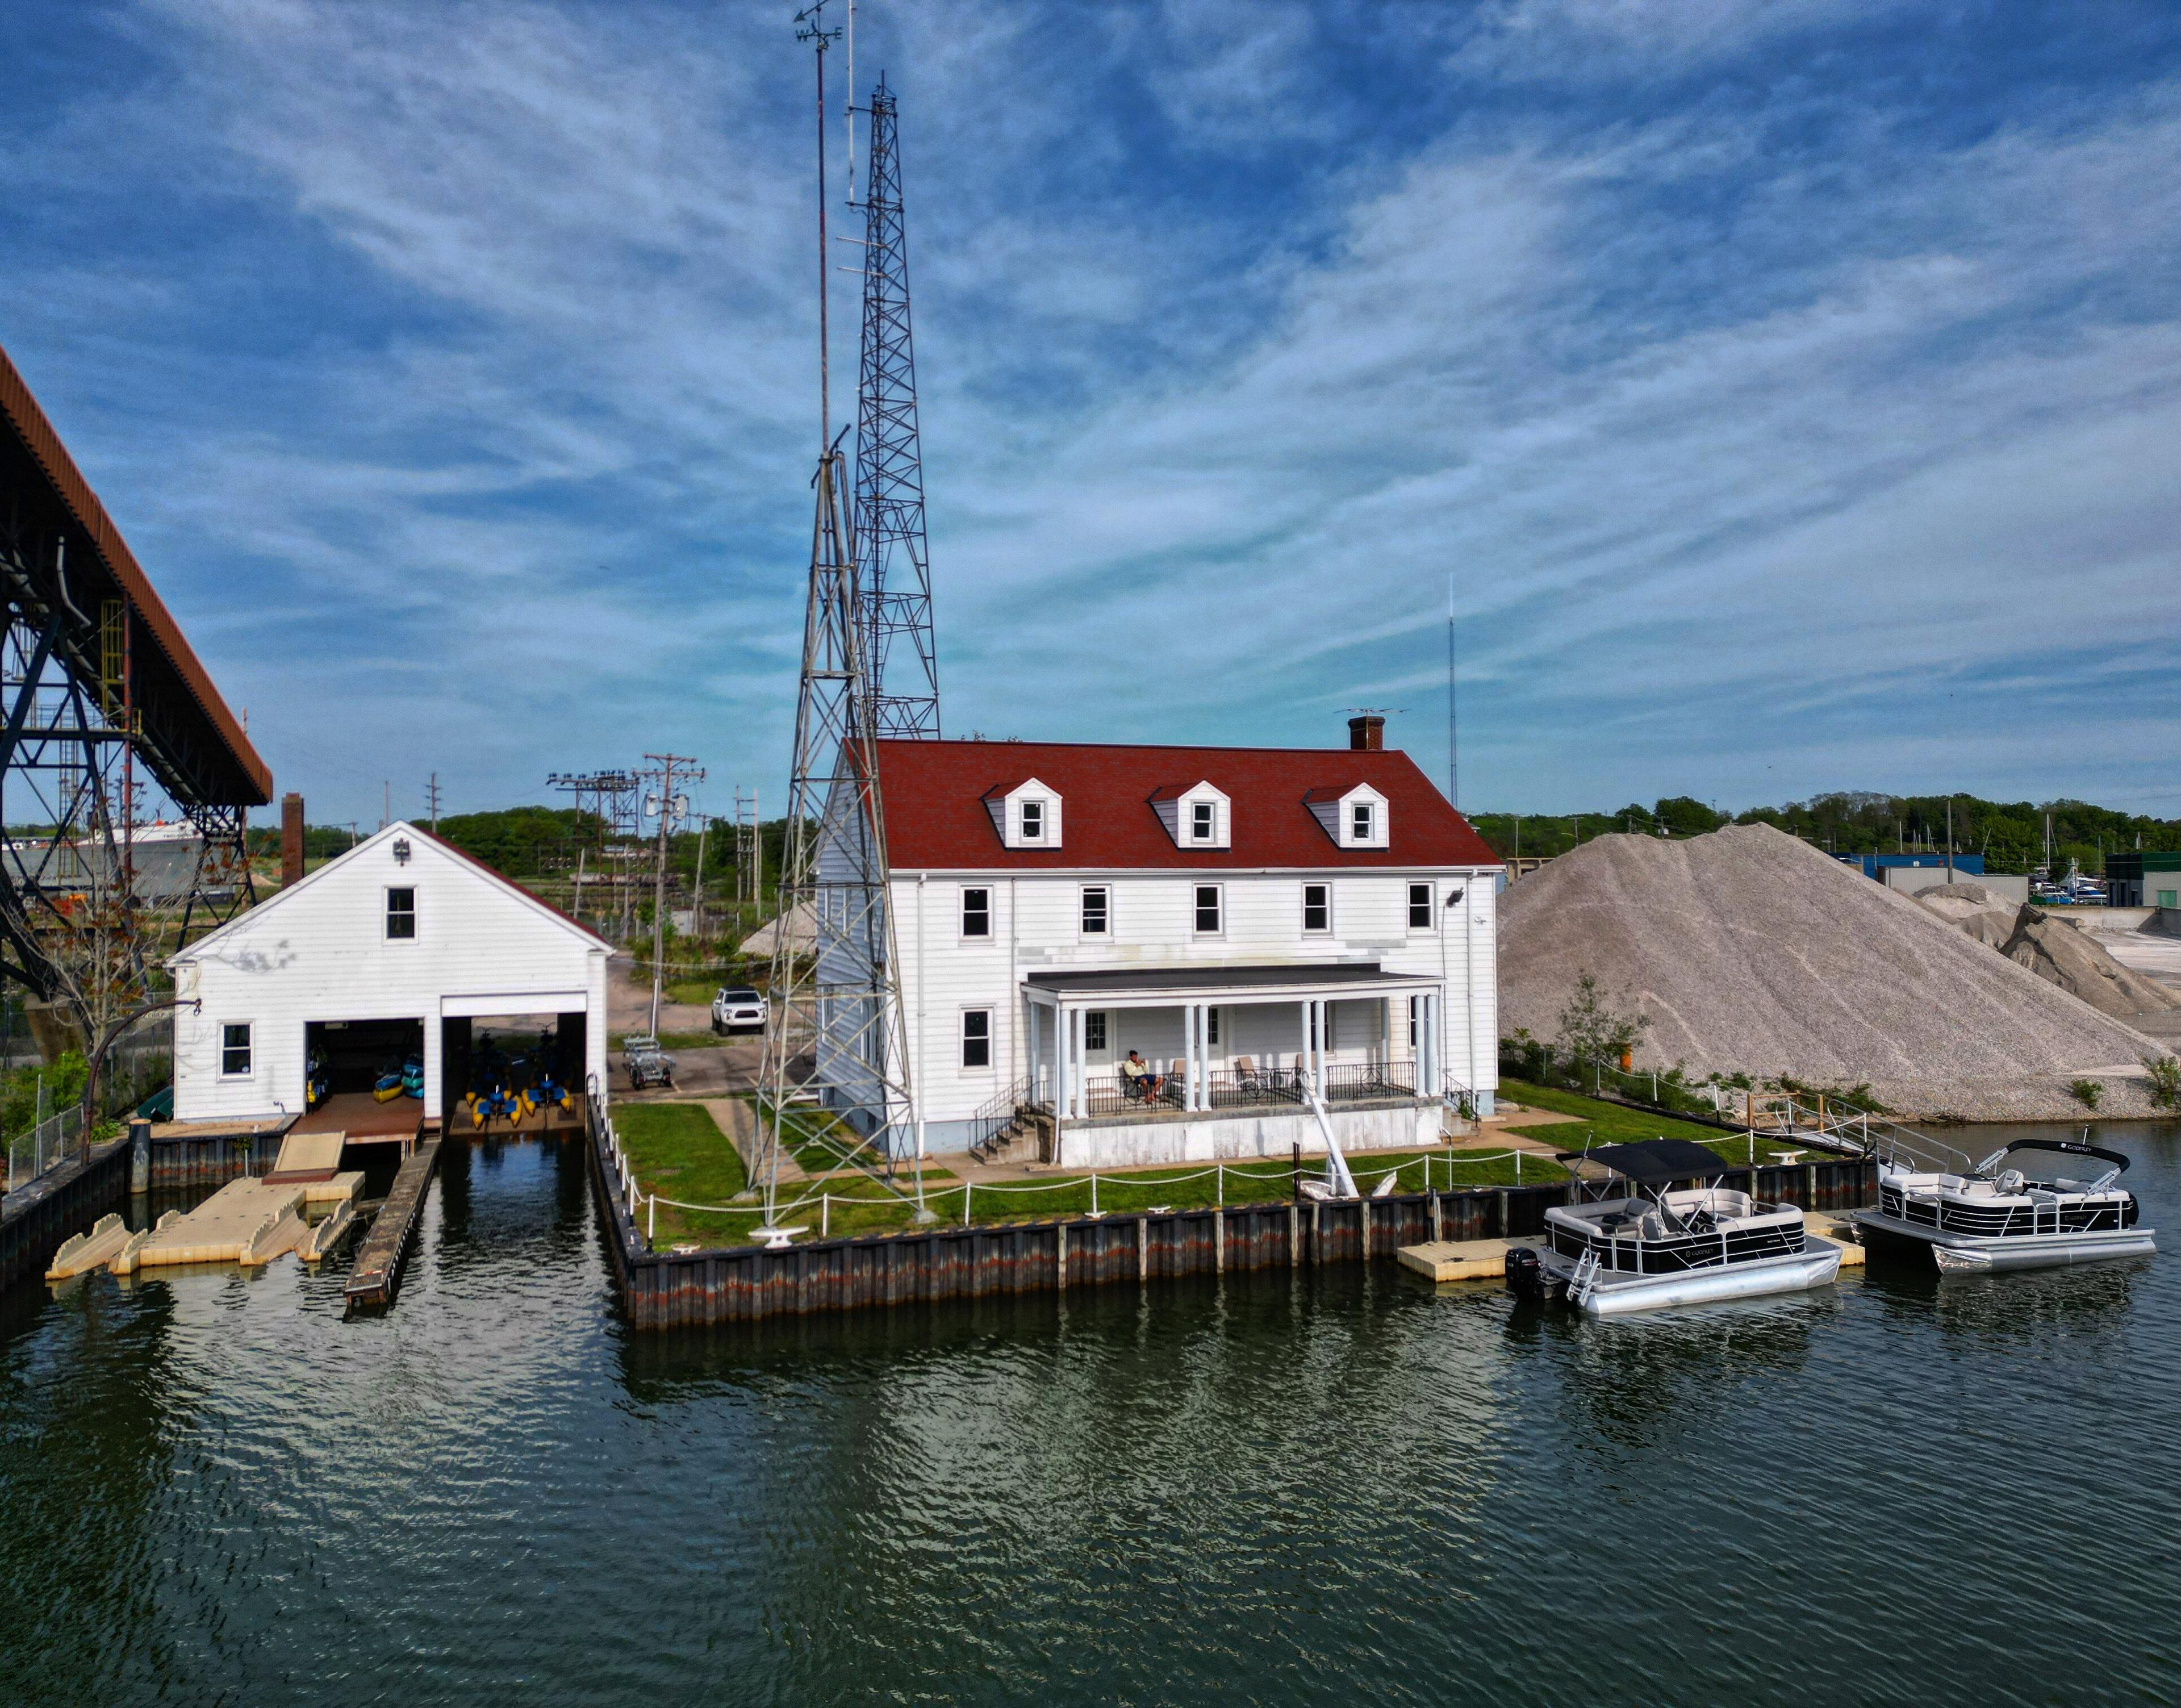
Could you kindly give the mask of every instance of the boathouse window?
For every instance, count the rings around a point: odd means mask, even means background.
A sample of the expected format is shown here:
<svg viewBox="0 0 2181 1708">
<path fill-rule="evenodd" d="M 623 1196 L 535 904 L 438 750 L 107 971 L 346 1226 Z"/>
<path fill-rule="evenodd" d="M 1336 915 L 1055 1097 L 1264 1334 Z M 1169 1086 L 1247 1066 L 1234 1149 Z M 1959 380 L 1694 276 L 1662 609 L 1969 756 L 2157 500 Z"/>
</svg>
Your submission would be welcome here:
<svg viewBox="0 0 2181 1708">
<path fill-rule="evenodd" d="M 1367 802 L 1356 802 L 1351 806 L 1351 835 L 1354 841 L 1367 843 L 1372 840 L 1373 833 L 1373 805 Z"/>
<path fill-rule="evenodd" d="M 1429 930 L 1433 925 L 1433 887 L 1429 882 L 1410 884 L 1408 887 L 1408 921 L 1411 930 Z"/>
<path fill-rule="evenodd" d="M 414 887 L 389 887 L 386 892 L 386 936 L 389 940 L 413 940 L 417 935 L 416 895 Z"/>
<path fill-rule="evenodd" d="M 1303 910 L 1302 928 L 1306 932 L 1325 933 L 1330 930 L 1329 886 L 1323 883 L 1309 883 L 1303 886 Z"/>
<path fill-rule="evenodd" d="M 1194 841 L 1208 842 L 1214 838 L 1216 826 L 1216 804 L 1210 801 L 1199 801 L 1191 804 L 1191 833 Z"/>
<path fill-rule="evenodd" d="M 1103 1011 L 1086 1011 L 1084 1019 L 1084 1046 L 1086 1055 L 1104 1051 L 1107 1048 L 1107 1014 Z"/>
<path fill-rule="evenodd" d="M 252 1072 L 252 1025 L 249 1023 L 230 1023 L 223 1025 L 220 1073 L 223 1077 L 246 1077 Z"/>
<path fill-rule="evenodd" d="M 980 887 L 969 887 L 962 891 L 962 916 L 961 934 L 965 938 L 986 938 L 991 935 L 990 890 Z"/>
<path fill-rule="evenodd" d="M 1219 1009 L 1216 1007 L 1208 1007 L 1206 1010 L 1206 1042 L 1215 1046 L 1220 1042 Z"/>
<path fill-rule="evenodd" d="M 1194 912 L 1195 933 L 1201 935 L 1217 935 L 1222 930 L 1222 890 L 1218 884 L 1195 885 Z"/>
<path fill-rule="evenodd" d="M 962 1066 L 965 1069 L 985 1069 L 991 1065 L 991 1009 L 975 1009 L 964 1011 L 962 1036 Z"/>
<path fill-rule="evenodd" d="M 1106 885 L 1085 886 L 1081 893 L 1080 929 L 1084 936 L 1105 936 L 1109 934 L 1109 889 Z"/>
<path fill-rule="evenodd" d="M 1037 842 L 1043 840 L 1043 803 L 1036 800 L 1025 800 L 1020 804 L 1019 836 L 1023 842 Z"/>
</svg>

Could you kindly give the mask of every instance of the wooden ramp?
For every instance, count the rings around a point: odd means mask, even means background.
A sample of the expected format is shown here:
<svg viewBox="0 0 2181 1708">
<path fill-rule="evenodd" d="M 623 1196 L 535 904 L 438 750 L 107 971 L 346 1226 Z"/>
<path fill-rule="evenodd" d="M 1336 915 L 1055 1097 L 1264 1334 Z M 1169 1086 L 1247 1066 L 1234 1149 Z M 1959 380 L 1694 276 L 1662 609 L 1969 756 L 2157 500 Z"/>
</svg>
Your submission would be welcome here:
<svg viewBox="0 0 2181 1708">
<path fill-rule="evenodd" d="M 356 1306 L 384 1306 L 392 1302 L 442 1141 L 428 1137 L 402 1164 L 373 1224 L 358 1252 L 344 1293 L 350 1304 Z"/>
</svg>

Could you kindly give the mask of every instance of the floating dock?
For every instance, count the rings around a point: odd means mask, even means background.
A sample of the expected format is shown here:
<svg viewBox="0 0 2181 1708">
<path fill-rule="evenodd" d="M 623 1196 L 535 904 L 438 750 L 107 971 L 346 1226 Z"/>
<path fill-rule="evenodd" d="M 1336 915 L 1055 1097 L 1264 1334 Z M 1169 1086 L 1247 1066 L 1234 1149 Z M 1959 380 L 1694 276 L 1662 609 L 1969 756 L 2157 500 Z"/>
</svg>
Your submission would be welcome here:
<svg viewBox="0 0 2181 1708">
<path fill-rule="evenodd" d="M 1400 1247 L 1396 1256 L 1402 1267 L 1438 1284 L 1503 1279 L 1507 1252 L 1516 1246 L 1539 1246 L 1543 1237 L 1430 1242 Z M 1864 1249 L 1855 1241 L 1851 1226 L 1845 1219 L 1813 1211 L 1804 1213 L 1807 1232 L 1830 1241 L 1841 1248 L 1841 1268 L 1862 1268 L 1865 1259 Z"/>
<path fill-rule="evenodd" d="M 411 1245 L 414 1226 L 420 1216 L 441 1142 L 436 1136 L 425 1139 L 401 1165 L 388 1196 L 357 1256 L 344 1294 L 351 1306 L 384 1306 L 392 1302 Z"/>
</svg>

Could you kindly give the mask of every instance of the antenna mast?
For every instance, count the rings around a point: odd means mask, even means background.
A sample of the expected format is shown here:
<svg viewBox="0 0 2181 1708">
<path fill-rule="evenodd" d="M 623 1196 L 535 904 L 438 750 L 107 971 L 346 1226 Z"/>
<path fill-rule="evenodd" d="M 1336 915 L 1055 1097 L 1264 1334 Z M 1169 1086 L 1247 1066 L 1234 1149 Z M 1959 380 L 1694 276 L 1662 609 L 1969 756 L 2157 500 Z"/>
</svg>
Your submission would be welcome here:
<svg viewBox="0 0 2181 1708">
<path fill-rule="evenodd" d="M 881 1158 L 890 1176 L 896 1157 L 921 1146 L 899 984 L 876 749 L 877 729 L 863 637 L 844 456 L 829 438 L 818 460 L 803 648 L 770 989 L 778 1014 L 764 1049 L 759 1167 L 766 1215 L 756 1237 L 783 1243 L 782 1211 L 777 1193 L 784 1148 L 814 1138 L 859 1167 Z M 823 55 L 842 32 L 823 27 L 821 0 L 797 15 L 798 41 L 813 42 L 822 91 Z M 818 1092 L 824 1108 L 790 1115 L 788 1100 L 809 1088 Z M 825 199 L 821 95 L 819 196 L 822 238 Z M 919 1219 L 932 1219 L 923 1207 L 920 1164 L 914 1186 Z M 798 942 L 808 929 L 815 943 Z"/>
<path fill-rule="evenodd" d="M 871 97 L 865 180 L 863 294 L 853 532 L 859 555 L 862 638 L 874 694 L 877 728 L 881 735 L 936 739 L 941 732 L 925 521 L 896 100 L 882 74 Z"/>
<path fill-rule="evenodd" d="M 1458 727 L 1456 661 L 1456 640 L 1454 577 L 1449 576 L 1448 617 L 1448 705 L 1449 726 L 1448 800 L 1459 812 L 1458 769 Z"/>
</svg>

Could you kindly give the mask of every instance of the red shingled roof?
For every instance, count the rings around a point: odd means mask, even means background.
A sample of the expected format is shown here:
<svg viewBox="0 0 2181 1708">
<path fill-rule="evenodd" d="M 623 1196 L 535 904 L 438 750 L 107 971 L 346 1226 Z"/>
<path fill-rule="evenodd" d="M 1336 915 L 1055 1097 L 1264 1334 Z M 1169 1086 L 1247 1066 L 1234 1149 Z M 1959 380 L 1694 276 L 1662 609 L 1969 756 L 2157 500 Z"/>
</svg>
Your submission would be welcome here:
<svg viewBox="0 0 2181 1708">
<path fill-rule="evenodd" d="M 890 863 L 896 870 L 1145 868 L 1207 869 L 1496 866 L 1499 859 L 1403 752 L 1394 750 L 1240 749 L 999 742 L 883 740 L 877 743 Z M 984 802 L 993 788 L 1035 776 L 1056 792 L 1063 802 L 1063 847 L 1008 849 Z M 1162 790 L 1190 788 L 1206 780 L 1232 801 L 1231 847 L 1220 849 L 1177 848 L 1150 802 Z M 1389 847 L 1341 848 L 1326 832 L 1303 799 L 1314 789 L 1342 792 L 1367 782 L 1389 800 Z"/>
</svg>

